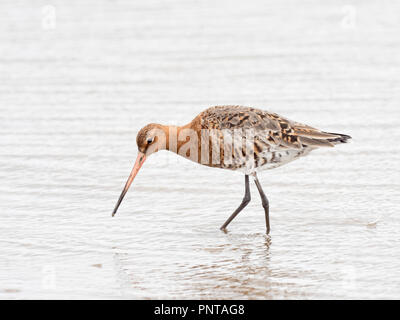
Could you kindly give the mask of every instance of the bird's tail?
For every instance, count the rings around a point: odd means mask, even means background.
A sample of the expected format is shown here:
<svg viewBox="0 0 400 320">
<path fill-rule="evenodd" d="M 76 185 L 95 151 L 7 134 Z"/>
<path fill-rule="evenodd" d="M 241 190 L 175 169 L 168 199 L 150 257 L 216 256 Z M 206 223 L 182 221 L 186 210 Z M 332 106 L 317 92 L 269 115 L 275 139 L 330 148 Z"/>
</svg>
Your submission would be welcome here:
<svg viewBox="0 0 400 320">
<path fill-rule="evenodd" d="M 334 144 L 348 143 L 348 140 L 352 139 L 352 137 L 348 135 L 336 133 L 327 133 L 329 134 L 337 136 L 332 138 L 326 139 L 330 142 Z"/>
<path fill-rule="evenodd" d="M 345 143 L 352 138 L 348 135 L 343 134 L 326 132 L 315 129 L 310 127 L 302 126 L 298 126 L 294 129 L 294 133 L 298 136 L 303 146 L 314 147 L 332 147 L 337 144 Z"/>
</svg>

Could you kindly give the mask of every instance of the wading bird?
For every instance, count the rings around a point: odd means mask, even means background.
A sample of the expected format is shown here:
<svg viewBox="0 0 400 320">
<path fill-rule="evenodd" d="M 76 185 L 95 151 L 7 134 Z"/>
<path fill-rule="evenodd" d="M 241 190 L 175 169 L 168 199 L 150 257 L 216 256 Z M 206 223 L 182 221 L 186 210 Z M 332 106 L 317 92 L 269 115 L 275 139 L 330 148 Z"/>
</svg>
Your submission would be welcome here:
<svg viewBox="0 0 400 320">
<path fill-rule="evenodd" d="M 265 214 L 267 235 L 270 231 L 269 210 L 269 202 L 256 175 L 258 171 L 275 168 L 305 155 L 311 151 L 320 147 L 332 147 L 336 144 L 346 143 L 350 136 L 343 134 L 325 132 L 312 127 L 283 118 L 277 114 L 249 107 L 235 106 L 216 106 L 207 109 L 201 113 L 188 124 L 180 127 L 163 125 L 153 123 L 145 126 L 138 133 L 136 138 L 138 153 L 136 161 L 112 214 L 114 216 L 131 184 L 147 157 L 160 150 L 169 150 L 198 163 L 212 167 L 240 171 L 245 174 L 245 195 L 240 205 L 219 229 L 225 230 L 228 225 L 250 201 L 249 174 L 253 177 L 261 198 Z"/>
</svg>

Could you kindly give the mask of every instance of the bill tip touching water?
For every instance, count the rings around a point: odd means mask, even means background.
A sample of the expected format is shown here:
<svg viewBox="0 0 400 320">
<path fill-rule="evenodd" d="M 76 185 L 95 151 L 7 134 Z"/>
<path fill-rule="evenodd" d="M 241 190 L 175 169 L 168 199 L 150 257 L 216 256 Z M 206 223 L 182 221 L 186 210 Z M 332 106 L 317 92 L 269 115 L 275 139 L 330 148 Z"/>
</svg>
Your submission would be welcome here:
<svg viewBox="0 0 400 320">
<path fill-rule="evenodd" d="M 346 143 L 351 137 L 345 134 L 326 132 L 304 124 L 289 120 L 277 114 L 250 107 L 236 106 L 218 106 L 209 108 L 202 112 L 189 123 L 183 126 L 171 126 L 152 123 L 145 126 L 138 132 L 136 140 L 138 148 L 138 153 L 135 163 L 111 216 L 114 216 L 130 186 L 145 161 L 151 154 L 161 150 L 166 150 L 174 152 L 190 160 L 206 166 L 242 172 L 245 176 L 245 195 L 240 205 L 219 229 L 225 230 L 228 225 L 251 200 L 249 181 L 249 175 L 253 178 L 260 195 L 265 216 L 266 230 L 268 235 L 270 231 L 269 210 L 269 203 L 257 177 L 257 172 L 278 167 L 306 155 L 313 150 L 323 147 L 332 147 L 337 144 Z"/>
</svg>

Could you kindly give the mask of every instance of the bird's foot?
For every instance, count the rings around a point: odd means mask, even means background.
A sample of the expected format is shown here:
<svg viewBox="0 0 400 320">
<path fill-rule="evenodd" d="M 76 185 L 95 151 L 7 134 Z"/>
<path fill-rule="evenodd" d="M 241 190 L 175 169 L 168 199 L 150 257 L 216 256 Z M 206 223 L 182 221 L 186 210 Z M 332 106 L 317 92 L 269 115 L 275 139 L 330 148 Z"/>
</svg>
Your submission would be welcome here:
<svg viewBox="0 0 400 320">
<path fill-rule="evenodd" d="M 220 227 L 220 230 L 226 234 L 228 233 L 227 229 L 224 227 Z"/>
</svg>

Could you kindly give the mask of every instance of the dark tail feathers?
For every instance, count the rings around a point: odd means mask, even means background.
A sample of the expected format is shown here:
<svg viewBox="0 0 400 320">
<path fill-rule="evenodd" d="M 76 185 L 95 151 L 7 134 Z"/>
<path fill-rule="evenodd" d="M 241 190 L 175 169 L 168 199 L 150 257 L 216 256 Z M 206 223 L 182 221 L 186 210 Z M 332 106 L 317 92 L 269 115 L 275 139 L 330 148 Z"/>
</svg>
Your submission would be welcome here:
<svg viewBox="0 0 400 320">
<path fill-rule="evenodd" d="M 352 137 L 348 135 L 336 133 L 330 133 L 329 131 L 329 134 L 335 135 L 338 137 L 327 139 L 328 141 L 335 144 L 342 143 L 346 143 L 349 141 L 346 141 L 352 139 Z"/>
</svg>

